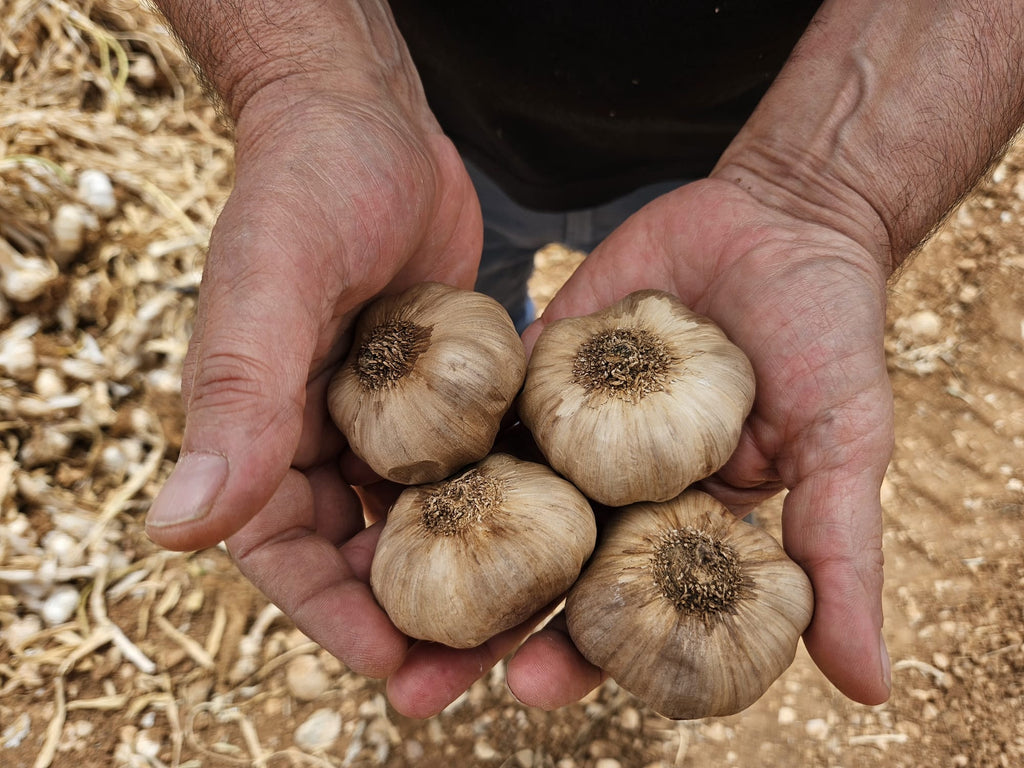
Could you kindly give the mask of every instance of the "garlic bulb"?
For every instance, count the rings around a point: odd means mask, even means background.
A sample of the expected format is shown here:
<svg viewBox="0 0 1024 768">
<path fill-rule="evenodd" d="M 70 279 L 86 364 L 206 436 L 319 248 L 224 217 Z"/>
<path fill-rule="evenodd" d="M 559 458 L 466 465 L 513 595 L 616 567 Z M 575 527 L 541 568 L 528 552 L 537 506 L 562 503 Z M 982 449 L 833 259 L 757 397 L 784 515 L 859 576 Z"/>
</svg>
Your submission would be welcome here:
<svg viewBox="0 0 1024 768">
<path fill-rule="evenodd" d="M 813 592 L 808 578 L 766 531 L 735 519 L 725 507 L 708 495 L 692 489 L 665 503 L 638 503 L 620 511 L 606 529 L 590 563 L 567 597 L 565 612 L 571 638 L 584 656 L 659 713 L 675 720 L 735 714 L 757 700 L 793 660 L 798 639 L 808 625 L 813 611 Z"/>
<path fill-rule="evenodd" d="M 351 352 L 331 383 L 328 396 L 330 413 L 354 452 L 381 476 L 406 485 L 437 481 L 488 454 L 502 421 L 522 383 L 526 366 L 525 351 L 508 314 L 497 301 L 482 294 L 435 283 L 421 283 L 399 295 L 380 298 L 365 309 L 358 320 Z"/>
<path fill-rule="evenodd" d="M 475 647 L 493 636 L 528 619 L 565 592 L 573 584 L 595 544 L 596 528 L 593 512 L 583 494 L 544 465 L 523 461 L 505 454 L 495 454 L 445 482 L 406 489 L 389 512 L 371 566 L 371 586 L 376 597 L 397 628 L 409 636 L 460 648 Z"/>
<path fill-rule="evenodd" d="M 666 501 L 694 482 L 718 471 L 736 448 L 743 423 L 752 406 L 755 388 L 752 367 L 744 354 L 709 320 L 692 312 L 668 293 L 640 290 L 600 313 L 553 322 L 540 336 L 533 352 L 519 404 L 519 414 L 552 467 L 567 477 L 591 499 L 614 507 L 640 501 Z"/>
<path fill-rule="evenodd" d="M 51 230 L 53 238 L 52 256 L 59 267 L 66 267 L 77 253 L 82 250 L 87 232 L 97 230 L 99 226 L 95 213 L 80 204 L 74 203 L 65 203 L 58 208 L 51 223 Z"/>
<path fill-rule="evenodd" d="M 38 314 L 21 316 L 0 334 L 0 375 L 8 376 L 21 381 L 31 381 L 37 374 L 39 362 L 33 338 L 42 326 Z"/>
<path fill-rule="evenodd" d="M 110 177 L 102 171 L 93 169 L 88 169 L 81 172 L 78 179 L 78 196 L 81 201 L 98 215 L 104 218 L 110 218 L 117 212 L 118 208 L 116 196 Z"/>
<path fill-rule="evenodd" d="M 16 302 L 30 302 L 42 296 L 59 277 L 59 270 L 55 262 L 47 258 L 40 258 L 22 254 L 9 244 L 5 238 L 0 237 L 0 292 Z"/>
</svg>

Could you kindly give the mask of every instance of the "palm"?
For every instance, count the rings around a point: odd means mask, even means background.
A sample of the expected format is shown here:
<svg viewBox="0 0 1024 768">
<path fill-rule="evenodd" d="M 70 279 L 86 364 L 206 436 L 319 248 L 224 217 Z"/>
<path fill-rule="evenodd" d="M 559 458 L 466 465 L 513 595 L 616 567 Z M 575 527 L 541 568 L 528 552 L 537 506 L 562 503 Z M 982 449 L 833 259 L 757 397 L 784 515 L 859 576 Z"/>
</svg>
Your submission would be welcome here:
<svg viewBox="0 0 1024 768">
<path fill-rule="evenodd" d="M 670 286 L 692 308 L 713 318 L 750 357 L 757 375 L 758 394 L 739 447 L 727 465 L 704 485 L 739 513 L 783 487 L 790 489 L 784 508 L 784 534 L 787 551 L 808 570 L 816 589 L 816 616 L 804 640 L 819 666 L 845 693 L 860 700 L 877 701 L 884 697 L 878 672 L 881 572 L 879 487 L 892 447 L 891 398 L 883 359 L 884 279 L 867 252 L 842 235 L 765 208 L 730 184 L 710 180 L 691 184 L 657 200 L 627 221 L 597 248 L 550 306 L 543 320 L 525 334 L 528 343 L 536 337 L 543 322 L 599 309 L 635 289 Z M 510 683 L 528 697 L 544 686 L 529 670 L 551 664 L 528 645 L 510 670 Z"/>
</svg>

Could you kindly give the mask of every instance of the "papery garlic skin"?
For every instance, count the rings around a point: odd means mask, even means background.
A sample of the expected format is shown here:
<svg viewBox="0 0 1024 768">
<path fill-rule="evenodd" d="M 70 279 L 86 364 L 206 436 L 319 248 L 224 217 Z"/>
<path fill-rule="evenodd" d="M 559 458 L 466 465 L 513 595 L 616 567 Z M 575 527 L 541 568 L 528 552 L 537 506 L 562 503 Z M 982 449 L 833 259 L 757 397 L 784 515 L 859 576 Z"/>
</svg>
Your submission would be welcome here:
<svg viewBox="0 0 1024 768">
<path fill-rule="evenodd" d="M 734 714 L 756 701 L 793 661 L 799 637 L 809 624 L 813 611 L 813 593 L 809 578 L 766 531 L 735 519 L 718 501 L 700 491 L 690 490 L 666 503 L 639 503 L 624 509 L 610 521 L 587 568 L 568 595 L 565 610 L 570 635 L 582 655 L 657 712 L 672 719 L 689 719 Z M 685 542 L 677 551 L 670 548 L 675 540 Z M 672 555 L 666 559 L 665 541 Z"/>
<path fill-rule="evenodd" d="M 330 413 L 354 452 L 382 477 L 405 485 L 439 481 L 456 470 L 486 455 L 523 381 L 526 366 L 525 351 L 510 316 L 496 300 L 482 294 L 435 283 L 421 283 L 396 296 L 382 297 L 367 307 L 359 317 L 350 354 L 330 384 L 328 399 Z"/>
<path fill-rule="evenodd" d="M 753 371 L 749 360 L 712 321 L 692 312 L 669 293 L 640 290 L 600 313 L 556 321 L 545 329 L 534 346 L 518 410 L 551 466 L 568 478 L 591 499 L 610 506 L 622 506 L 639 501 L 663 501 L 673 498 L 694 482 L 718 471 L 736 448 L 744 421 L 752 407 L 755 388 Z M 600 348 L 601 338 L 616 333 L 623 337 L 620 345 L 613 338 Z M 598 359 L 580 364 L 588 355 L 588 343 Z M 616 357 L 633 356 L 616 368 Z"/>
<path fill-rule="evenodd" d="M 81 201 L 103 218 L 110 218 L 118 211 L 118 205 L 114 189 L 110 177 L 104 172 L 93 169 L 88 169 L 81 172 L 78 179 L 78 196 Z"/>
<path fill-rule="evenodd" d="M 597 528 L 589 502 L 577 489 L 544 465 L 523 461 L 505 454 L 493 454 L 456 477 L 444 482 L 405 489 L 389 513 L 374 554 L 370 581 L 375 596 L 396 627 L 410 637 L 437 642 L 456 648 L 472 648 L 530 618 L 561 596 L 573 584 L 594 547 Z"/>
</svg>

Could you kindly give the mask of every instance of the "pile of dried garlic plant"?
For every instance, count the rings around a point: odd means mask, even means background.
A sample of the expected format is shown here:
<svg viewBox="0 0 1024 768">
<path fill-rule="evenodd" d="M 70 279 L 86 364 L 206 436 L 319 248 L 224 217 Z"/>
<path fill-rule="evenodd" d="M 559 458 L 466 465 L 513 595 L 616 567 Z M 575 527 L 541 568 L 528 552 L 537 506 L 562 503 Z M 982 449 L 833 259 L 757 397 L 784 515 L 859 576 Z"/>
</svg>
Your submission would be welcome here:
<svg viewBox="0 0 1024 768">
<path fill-rule="evenodd" d="M 20 764 L 19 744 L 40 744 L 33 765 L 47 766 L 68 736 L 63 727 L 71 709 L 129 704 L 132 686 L 109 683 L 114 700 L 76 704 L 65 680 L 113 654 L 144 677 L 161 672 L 136 624 L 134 638 L 109 617 L 116 603 L 134 590 L 149 589 L 151 609 L 167 591 L 157 577 L 173 556 L 148 548 L 141 534 L 141 514 L 175 459 L 181 436 L 180 374 L 205 242 L 232 179 L 231 142 L 204 101 L 186 61 L 155 15 L 126 0 L 14 0 L 0 4 L 0 570 L 0 709 L 0 764 Z M 51 721 L 41 724 L 14 707 L 19 695 L 49 698 Z"/>
</svg>

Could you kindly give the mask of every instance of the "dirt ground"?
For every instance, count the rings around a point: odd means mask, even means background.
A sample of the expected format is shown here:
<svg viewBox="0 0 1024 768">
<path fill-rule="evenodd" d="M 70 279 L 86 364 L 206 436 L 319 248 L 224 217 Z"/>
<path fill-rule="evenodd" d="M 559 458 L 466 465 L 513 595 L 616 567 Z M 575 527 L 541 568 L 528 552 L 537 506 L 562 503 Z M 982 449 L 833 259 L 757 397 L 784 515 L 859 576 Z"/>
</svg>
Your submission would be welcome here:
<svg viewBox="0 0 1024 768">
<path fill-rule="evenodd" d="M 610 682 L 578 704 L 550 714 L 520 705 L 508 693 L 500 664 L 435 719 L 413 722 L 388 709 L 381 682 L 354 675 L 309 642 L 239 576 L 221 549 L 185 554 L 162 552 L 143 536 L 141 521 L 180 446 L 182 419 L 178 382 L 205 242 L 231 181 L 230 144 L 159 21 L 128 1 L 9 3 L 0 15 L 0 203 L 0 248 L 4 248 L 0 327 L 0 765 L 12 768 L 136 766 L 492 766 L 503 768 L 643 768 L 715 765 L 810 766 L 1018 766 L 1024 764 L 1024 574 L 1021 515 L 1024 498 L 1024 144 L 1017 145 L 893 283 L 886 349 L 896 403 L 897 447 L 885 484 L 886 634 L 893 665 L 893 698 L 877 708 L 853 704 L 832 689 L 801 648 L 793 665 L 757 704 L 734 717 L 678 723 L 657 716 Z M 111 178 L 117 209 L 94 214 L 74 252 L 59 249 L 52 226 L 61 205 L 83 201 L 74 181 L 91 168 Z M 541 304 L 579 258 L 554 246 L 540 253 L 532 289 Z M 779 504 L 772 501 L 758 515 L 776 533 Z"/>
</svg>

